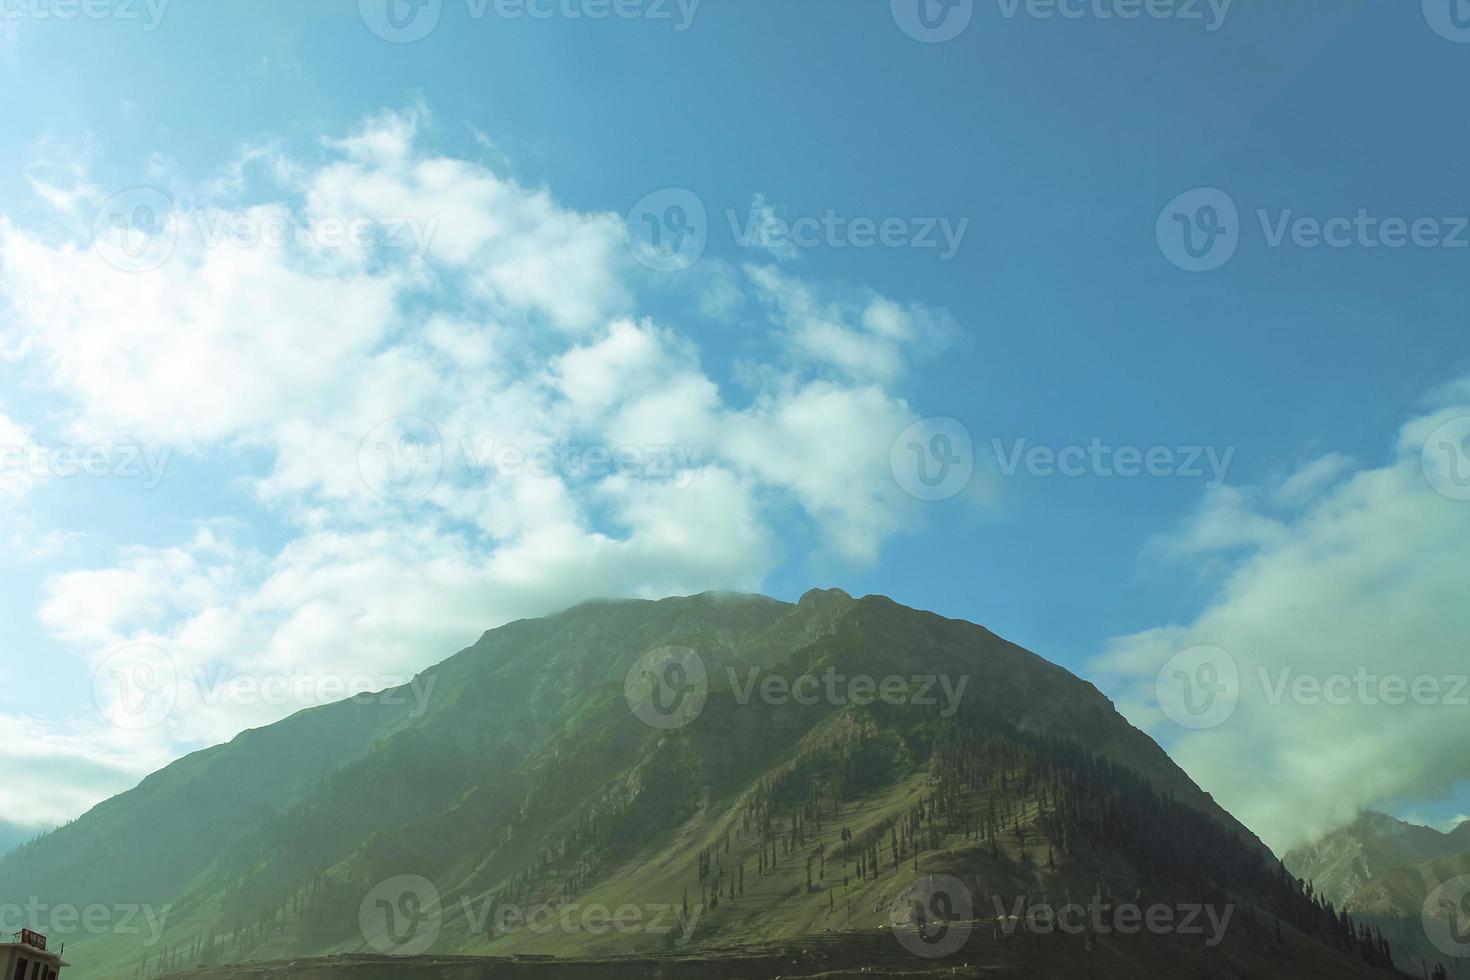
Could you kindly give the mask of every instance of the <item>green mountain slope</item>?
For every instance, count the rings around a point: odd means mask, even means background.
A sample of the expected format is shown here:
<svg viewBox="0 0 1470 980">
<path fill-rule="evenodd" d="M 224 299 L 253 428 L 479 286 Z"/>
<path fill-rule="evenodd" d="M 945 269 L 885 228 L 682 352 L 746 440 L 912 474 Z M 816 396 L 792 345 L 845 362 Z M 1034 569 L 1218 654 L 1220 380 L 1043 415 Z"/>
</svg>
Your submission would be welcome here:
<svg viewBox="0 0 1470 980">
<path fill-rule="evenodd" d="M 963 917 L 926 892 L 917 907 L 967 920 L 975 944 L 1015 926 L 996 909 L 1097 894 L 1143 904 L 1209 903 L 1242 910 L 1226 947 L 1267 961 L 1299 943 L 1302 963 L 1381 959 L 1376 943 L 1362 947 L 1274 864 L 1261 843 L 1190 782 L 1153 741 L 1130 726 L 1093 686 L 974 625 L 837 591 L 810 593 L 795 605 L 755 596 L 706 595 L 653 602 L 599 602 L 501 628 L 418 678 L 433 694 L 420 713 L 407 704 L 343 703 L 312 710 L 180 761 L 72 823 L 0 861 L 0 888 L 50 905 L 141 902 L 168 906 L 161 933 L 49 928 L 67 943 L 76 976 L 136 977 L 193 966 L 380 951 L 546 955 L 666 954 L 823 934 L 880 930 L 911 914 L 929 874 L 954 875 L 971 910 Z M 706 677 L 702 709 L 682 728 L 649 726 L 631 708 L 625 681 L 642 656 L 670 646 L 694 651 Z M 873 679 L 863 691 L 833 682 L 834 697 L 761 697 L 764 683 L 836 677 Z M 1279 975 L 1243 966 L 1240 975 Z"/>
</svg>

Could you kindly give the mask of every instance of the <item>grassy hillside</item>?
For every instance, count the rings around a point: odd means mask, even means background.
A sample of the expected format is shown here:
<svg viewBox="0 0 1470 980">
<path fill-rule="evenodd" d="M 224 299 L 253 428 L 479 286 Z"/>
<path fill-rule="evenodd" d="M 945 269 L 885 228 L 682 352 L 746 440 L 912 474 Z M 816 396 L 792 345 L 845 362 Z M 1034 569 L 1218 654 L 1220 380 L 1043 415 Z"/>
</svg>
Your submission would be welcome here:
<svg viewBox="0 0 1470 980">
<path fill-rule="evenodd" d="M 958 877 L 970 905 L 993 910 L 993 903 L 1100 895 L 1145 904 L 1209 903 L 1241 909 L 1237 932 L 1284 949 L 1293 934 L 1359 962 L 1376 957 L 1303 893 L 1262 847 L 1089 684 L 976 626 L 908 609 L 883 598 L 814 591 L 794 605 L 752 596 L 710 595 L 656 602 L 603 602 L 504 627 L 424 674 L 435 686 L 426 712 L 353 702 L 316 709 L 177 763 L 65 828 L 0 861 L 0 882 L 55 901 L 167 903 L 169 915 L 158 943 L 114 928 L 95 935 L 60 929 L 77 977 L 144 977 L 187 967 L 378 951 L 541 955 L 682 954 L 728 945 L 884 929 L 915 910 L 915 892 L 933 873 Z M 624 680 L 643 654 L 671 645 L 695 650 L 708 678 L 704 707 L 687 727 L 651 728 L 630 711 Z M 888 680 L 887 700 L 818 697 L 810 703 L 753 694 L 765 680 L 835 675 Z M 921 915 L 948 915 L 951 896 L 923 895 Z"/>
</svg>

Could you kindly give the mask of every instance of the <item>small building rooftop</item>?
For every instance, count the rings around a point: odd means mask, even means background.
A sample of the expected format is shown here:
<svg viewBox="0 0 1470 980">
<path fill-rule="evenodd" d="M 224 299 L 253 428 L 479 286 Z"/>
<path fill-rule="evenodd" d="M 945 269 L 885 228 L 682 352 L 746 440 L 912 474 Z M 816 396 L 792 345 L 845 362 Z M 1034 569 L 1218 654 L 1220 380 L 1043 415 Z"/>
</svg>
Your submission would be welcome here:
<svg viewBox="0 0 1470 980">
<path fill-rule="evenodd" d="M 25 929 L 13 936 L 12 941 L 0 942 L 0 979 L 25 976 L 27 980 L 56 980 L 59 970 L 70 965 L 61 958 L 62 949 L 49 950 L 47 937 L 33 930 Z M 26 973 L 20 973 L 21 963 L 25 964 Z"/>
</svg>

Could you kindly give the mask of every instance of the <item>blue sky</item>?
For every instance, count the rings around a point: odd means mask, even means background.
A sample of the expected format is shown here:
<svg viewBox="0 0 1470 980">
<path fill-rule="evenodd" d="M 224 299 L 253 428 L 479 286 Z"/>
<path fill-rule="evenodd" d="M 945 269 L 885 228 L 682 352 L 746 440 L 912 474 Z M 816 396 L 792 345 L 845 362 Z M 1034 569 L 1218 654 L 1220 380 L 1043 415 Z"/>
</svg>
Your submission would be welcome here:
<svg viewBox="0 0 1470 980">
<path fill-rule="evenodd" d="M 1181 732 L 1148 700 L 1157 671 L 1175 650 L 1212 642 L 1252 669 L 1463 671 L 1463 616 L 1435 600 L 1465 586 L 1470 504 L 1436 493 L 1418 457 L 1429 430 L 1467 414 L 1466 176 L 1470 135 L 1453 109 L 1470 50 L 1434 4 L 1192 4 L 1201 16 L 1116 18 L 1121 1 L 1065 5 L 1077 18 L 977 0 L 957 37 L 928 44 L 905 33 L 905 0 L 628 3 L 634 17 L 589 18 L 596 0 L 563 0 L 543 19 L 445 0 L 427 37 L 397 44 L 375 35 L 373 1 L 103 4 L 112 16 L 57 19 L 54 3 L 0 3 L 0 271 L 0 412 L 13 444 L 167 450 L 164 479 L 45 476 L 0 497 L 12 544 L 0 561 L 2 717 L 22 747 L 29 797 L 0 797 L 0 818 L 28 826 L 64 818 L 181 752 L 286 712 L 279 703 L 210 714 L 197 704 L 147 731 L 114 732 L 93 703 L 95 670 L 119 649 L 141 642 L 199 670 L 412 673 L 510 617 L 545 613 L 584 596 L 748 587 L 789 598 L 832 584 L 973 620 L 1093 679 L 1176 753 L 1197 779 L 1279 842 L 1378 804 L 1440 822 L 1470 810 L 1463 759 L 1430 749 L 1464 733 L 1468 709 L 1261 709 L 1270 723 Z M 447 442 L 538 430 L 541 411 L 580 440 L 707 449 L 715 488 L 665 500 L 651 487 L 520 480 L 488 496 L 462 468 L 406 503 L 363 493 L 356 450 L 375 419 L 429 418 Z M 365 214 L 435 226 L 425 249 L 238 248 L 187 242 L 201 215 L 262 215 L 270 206 L 298 221 Z M 948 500 L 915 501 L 892 471 L 888 450 L 905 424 L 935 416 L 960 420 L 974 447 L 975 477 Z M 98 210 L 160 191 L 186 231 L 162 268 L 120 272 L 87 255 Z M 628 259 L 623 217 L 664 188 L 687 189 L 705 209 L 708 246 L 688 269 L 658 273 Z M 1236 208 L 1237 251 L 1213 272 L 1182 271 L 1158 228 L 1167 204 L 1195 188 L 1218 188 Z M 846 221 L 900 218 L 905 242 L 930 226 L 964 230 L 956 248 L 854 246 L 852 231 L 800 248 L 739 242 L 732 223 L 782 227 L 833 213 Z M 1028 447 L 1161 447 L 1172 468 L 1200 456 L 1200 475 L 1003 472 L 1018 439 Z M 1318 245 L 1270 237 L 1281 221 L 1351 217 L 1425 224 L 1425 246 Z M 1353 789 L 1341 735 L 1368 727 L 1379 739 L 1356 757 L 1383 770 L 1408 753 L 1423 764 Z M 406 580 L 440 585 L 430 622 L 360 597 L 401 595 Z M 1229 772 L 1241 754 L 1262 758 L 1254 777 L 1288 785 L 1268 800 Z M 420 166 L 456 162 L 431 202 Z M 1296 610 L 1262 601 L 1306 575 Z M 318 652 L 368 643 L 357 660 Z M 1229 466 L 1212 480 L 1204 449 Z"/>
</svg>

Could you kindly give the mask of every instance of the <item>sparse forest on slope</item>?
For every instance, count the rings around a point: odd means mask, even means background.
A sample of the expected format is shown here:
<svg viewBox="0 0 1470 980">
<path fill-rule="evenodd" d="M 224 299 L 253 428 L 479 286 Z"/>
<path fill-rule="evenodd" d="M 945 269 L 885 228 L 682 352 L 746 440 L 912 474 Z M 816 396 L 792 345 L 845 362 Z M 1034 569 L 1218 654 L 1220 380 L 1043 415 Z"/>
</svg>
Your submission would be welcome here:
<svg viewBox="0 0 1470 980">
<path fill-rule="evenodd" d="M 650 602 L 593 602 L 546 619 L 511 623 L 426 673 L 434 691 L 425 711 L 348 702 L 313 710 L 177 763 L 74 823 L 0 861 L 0 882 L 53 903 L 147 901 L 171 906 L 159 943 L 117 933 L 75 938 L 67 948 L 80 976 L 146 977 L 200 966 L 372 951 L 359 914 L 380 883 L 409 875 L 433 889 L 433 953 L 605 956 L 630 953 L 691 955 L 735 945 L 887 930 L 894 920 L 925 934 L 935 907 L 913 890 L 937 873 L 958 878 L 975 924 L 957 956 L 984 959 L 1015 943 L 1016 921 L 1001 910 L 1068 901 L 1229 907 L 1235 919 L 1217 947 L 1176 936 L 1174 957 L 1091 941 L 1077 950 L 1105 974 L 1125 963 L 1186 957 L 1204 976 L 1347 976 L 1388 967 L 1389 944 L 1303 887 L 1089 684 L 976 626 L 909 609 L 882 598 L 813 591 L 795 605 L 749 596 L 710 595 Z M 709 680 L 702 711 L 682 728 L 649 727 L 630 710 L 623 681 L 642 654 L 671 644 L 696 651 Z M 896 679 L 887 699 L 762 697 L 763 680 L 832 676 Z M 630 928 L 526 927 L 535 910 L 569 906 L 637 910 Z"/>
</svg>

